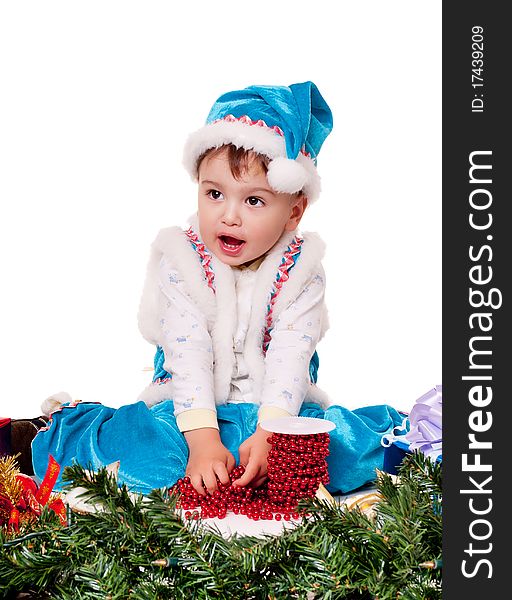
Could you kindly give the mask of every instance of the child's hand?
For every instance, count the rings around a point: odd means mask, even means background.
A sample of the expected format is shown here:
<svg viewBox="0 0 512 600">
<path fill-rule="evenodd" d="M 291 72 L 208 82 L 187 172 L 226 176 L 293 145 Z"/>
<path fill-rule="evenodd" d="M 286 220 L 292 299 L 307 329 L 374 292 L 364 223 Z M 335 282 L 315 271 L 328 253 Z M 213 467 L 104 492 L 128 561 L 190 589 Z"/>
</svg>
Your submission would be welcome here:
<svg viewBox="0 0 512 600">
<path fill-rule="evenodd" d="M 233 486 L 244 486 L 251 483 L 253 487 L 258 487 L 267 479 L 267 458 L 271 445 L 267 442 L 267 438 L 272 434 L 264 430 L 258 425 L 256 432 L 239 446 L 240 464 L 245 465 L 245 471 L 242 477 L 233 482 Z"/>
<path fill-rule="evenodd" d="M 236 464 L 235 458 L 222 443 L 217 429 L 209 428 L 196 429 L 184 433 L 189 449 L 189 457 L 186 472 L 195 490 L 201 495 L 205 495 L 204 485 L 210 494 L 217 490 L 217 476 L 221 483 L 230 484 L 229 474 Z"/>
</svg>

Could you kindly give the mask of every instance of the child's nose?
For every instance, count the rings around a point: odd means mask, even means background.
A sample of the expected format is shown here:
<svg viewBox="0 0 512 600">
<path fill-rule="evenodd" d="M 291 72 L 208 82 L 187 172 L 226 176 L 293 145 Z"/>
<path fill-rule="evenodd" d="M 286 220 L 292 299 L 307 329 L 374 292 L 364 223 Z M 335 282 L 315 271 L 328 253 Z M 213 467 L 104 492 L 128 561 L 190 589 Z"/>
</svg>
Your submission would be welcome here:
<svg viewBox="0 0 512 600">
<path fill-rule="evenodd" d="M 233 202 L 226 202 L 222 220 L 224 224 L 232 226 L 233 225 L 241 225 L 241 219 L 239 210 L 237 204 Z"/>
</svg>

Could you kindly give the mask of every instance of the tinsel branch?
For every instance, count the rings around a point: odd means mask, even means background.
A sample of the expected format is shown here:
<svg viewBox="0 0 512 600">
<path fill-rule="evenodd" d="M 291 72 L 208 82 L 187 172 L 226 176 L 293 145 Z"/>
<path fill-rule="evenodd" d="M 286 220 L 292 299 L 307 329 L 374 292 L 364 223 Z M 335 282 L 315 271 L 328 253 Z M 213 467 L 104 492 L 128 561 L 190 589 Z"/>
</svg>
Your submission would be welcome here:
<svg viewBox="0 0 512 600">
<path fill-rule="evenodd" d="M 3 505 L 2 498 L 9 501 L 12 505 L 16 506 L 22 494 L 22 484 L 18 481 L 16 477 L 20 472 L 16 460 L 17 456 L 5 456 L 0 458 L 0 518 L 2 515 Z M 3 516 L 8 518 L 8 512 Z"/>
</svg>

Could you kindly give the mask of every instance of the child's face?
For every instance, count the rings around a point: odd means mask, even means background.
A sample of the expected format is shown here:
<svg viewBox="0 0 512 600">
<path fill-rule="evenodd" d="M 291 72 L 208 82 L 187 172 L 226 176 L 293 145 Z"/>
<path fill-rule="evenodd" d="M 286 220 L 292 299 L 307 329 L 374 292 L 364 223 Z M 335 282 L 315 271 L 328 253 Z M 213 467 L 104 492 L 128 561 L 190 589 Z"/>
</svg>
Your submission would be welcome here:
<svg viewBox="0 0 512 600">
<path fill-rule="evenodd" d="M 252 162 L 241 180 L 236 180 L 233 176 L 224 152 L 204 159 L 201 163 L 198 175 L 198 205 L 199 227 L 202 240 L 211 252 L 224 263 L 233 266 L 240 265 L 260 257 L 273 247 L 284 231 L 292 231 L 297 227 L 307 204 L 306 197 L 274 192 L 270 187 L 264 171 L 258 163 Z"/>
</svg>

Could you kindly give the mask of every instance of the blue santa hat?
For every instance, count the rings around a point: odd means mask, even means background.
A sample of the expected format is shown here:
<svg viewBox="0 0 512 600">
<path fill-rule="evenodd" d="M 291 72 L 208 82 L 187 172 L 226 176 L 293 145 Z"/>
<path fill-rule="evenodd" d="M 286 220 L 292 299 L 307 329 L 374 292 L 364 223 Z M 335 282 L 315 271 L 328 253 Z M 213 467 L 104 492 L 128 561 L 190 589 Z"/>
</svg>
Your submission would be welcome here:
<svg viewBox="0 0 512 600">
<path fill-rule="evenodd" d="M 302 191 L 312 203 L 320 194 L 320 178 L 316 169 L 317 156 L 324 141 L 332 129 L 333 123 L 331 111 L 315 84 L 309 81 L 288 86 L 250 86 L 242 90 L 229 92 L 219 97 L 210 111 L 205 126 L 190 135 L 185 146 L 183 163 L 193 179 L 197 179 L 197 160 L 207 150 L 229 144 L 244 148 L 266 156 L 270 159 L 267 176 L 270 186 L 277 192 L 294 193 Z"/>
</svg>

